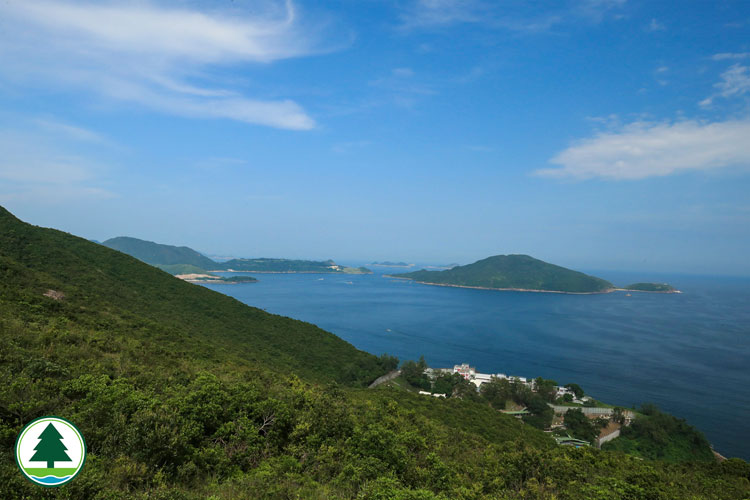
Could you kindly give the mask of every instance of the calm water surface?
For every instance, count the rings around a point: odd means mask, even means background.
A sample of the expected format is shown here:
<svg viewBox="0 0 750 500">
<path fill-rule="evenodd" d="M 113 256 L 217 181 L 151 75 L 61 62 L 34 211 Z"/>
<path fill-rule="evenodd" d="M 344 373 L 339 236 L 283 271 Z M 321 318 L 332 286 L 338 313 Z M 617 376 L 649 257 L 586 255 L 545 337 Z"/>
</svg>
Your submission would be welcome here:
<svg viewBox="0 0 750 500">
<path fill-rule="evenodd" d="M 258 274 L 259 283 L 235 285 L 206 285 L 248 304 L 275 313 L 314 323 L 364 350 L 377 354 L 387 352 L 405 360 L 424 356 L 431 367 L 449 367 L 466 361 L 482 372 L 556 379 L 561 384 L 576 382 L 597 399 L 628 407 L 649 401 L 699 427 L 722 455 L 750 458 L 750 279 L 679 276 L 659 276 L 682 290 L 683 294 L 614 293 L 598 295 L 575 295 L 490 291 L 429 286 L 377 275 Z M 619 285 L 654 277 L 609 273 L 597 274 Z"/>
</svg>

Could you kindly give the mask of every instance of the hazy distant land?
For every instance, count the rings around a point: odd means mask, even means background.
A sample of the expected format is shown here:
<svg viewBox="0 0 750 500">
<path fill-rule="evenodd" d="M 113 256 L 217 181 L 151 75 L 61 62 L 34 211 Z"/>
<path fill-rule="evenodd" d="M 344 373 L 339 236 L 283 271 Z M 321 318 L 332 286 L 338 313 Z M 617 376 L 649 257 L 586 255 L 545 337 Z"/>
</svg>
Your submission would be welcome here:
<svg viewBox="0 0 750 500">
<path fill-rule="evenodd" d="M 180 247 L 152 242 L 130 237 L 120 237 L 106 240 L 103 245 L 127 254 L 176 276 L 180 275 L 197 274 L 210 275 L 210 271 L 225 272 L 284 273 L 325 273 L 348 274 L 369 274 L 373 272 L 365 267 L 349 267 L 340 265 L 332 260 L 320 261 L 268 258 L 237 258 L 222 262 L 217 262 L 190 248 L 184 246 Z"/>
</svg>

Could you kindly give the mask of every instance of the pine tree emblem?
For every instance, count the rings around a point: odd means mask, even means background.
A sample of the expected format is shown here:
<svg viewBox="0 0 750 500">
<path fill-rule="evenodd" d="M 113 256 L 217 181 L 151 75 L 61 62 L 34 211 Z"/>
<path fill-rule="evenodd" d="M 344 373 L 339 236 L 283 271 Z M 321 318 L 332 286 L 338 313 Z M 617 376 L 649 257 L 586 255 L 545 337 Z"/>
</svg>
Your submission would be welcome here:
<svg viewBox="0 0 750 500">
<path fill-rule="evenodd" d="M 54 462 L 59 461 L 71 461 L 70 457 L 66 453 L 67 449 L 62 442 L 62 436 L 57 430 L 51 421 L 39 436 L 40 441 L 34 449 L 37 453 L 29 460 L 47 462 L 47 468 L 54 468 Z"/>
<path fill-rule="evenodd" d="M 25 477 L 32 482 L 45 487 L 54 487 L 63 485 L 75 478 L 82 469 L 86 458 L 86 445 L 83 436 L 73 423 L 60 417 L 52 416 L 47 416 L 35 419 L 26 425 L 20 432 L 16 441 L 15 452 L 16 463 Z"/>
</svg>

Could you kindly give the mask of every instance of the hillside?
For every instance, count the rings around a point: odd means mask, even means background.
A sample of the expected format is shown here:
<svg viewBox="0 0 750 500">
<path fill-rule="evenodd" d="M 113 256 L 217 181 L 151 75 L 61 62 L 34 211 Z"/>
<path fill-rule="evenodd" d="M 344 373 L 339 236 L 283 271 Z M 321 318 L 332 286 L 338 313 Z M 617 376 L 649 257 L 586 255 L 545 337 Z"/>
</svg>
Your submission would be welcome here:
<svg viewBox="0 0 750 500">
<path fill-rule="evenodd" d="M 135 320 L 134 330 L 143 329 L 145 324 L 158 325 L 159 337 L 180 352 L 190 348 L 187 339 L 208 347 L 204 356 L 226 349 L 238 356 L 281 370 L 292 370 L 313 379 L 353 382 L 362 368 L 362 385 L 378 376 L 377 358 L 310 324 L 269 314 L 211 290 L 184 282 L 124 254 L 56 230 L 37 228 L 21 222 L 0 207 L 0 251 L 5 259 L 10 259 L 4 278 L 4 291 L 16 294 L 20 293 L 32 304 L 41 302 L 40 307 L 50 306 L 42 295 L 48 288 L 62 292 L 66 299 L 54 307 L 99 323 L 104 330 L 110 324 L 116 325 L 123 317 Z M 22 290 L 10 289 L 8 283 L 21 284 Z M 35 277 L 23 281 L 20 276 L 30 273 Z"/>
<path fill-rule="evenodd" d="M 180 247 L 152 242 L 130 237 L 121 236 L 106 240 L 102 244 L 108 247 L 130 255 L 142 261 L 152 265 L 190 265 L 205 270 L 210 269 L 216 265 L 214 261 L 194 250 L 185 246 Z"/>
<path fill-rule="evenodd" d="M 394 367 L 394 359 L 369 355 L 313 325 L 266 313 L 200 286 L 188 284 L 126 255 L 62 232 L 26 225 L 0 207 L 0 395 L 0 498 L 183 499 L 240 499 L 335 498 L 436 500 L 457 499 L 587 498 L 740 499 L 750 496 L 750 466 L 744 462 L 668 464 L 594 450 L 557 447 L 542 433 L 487 406 L 467 400 L 442 400 L 389 389 L 370 390 L 357 388 Z M 26 481 L 15 466 L 12 451 L 16 436 L 25 423 L 41 415 L 56 415 L 73 421 L 85 437 L 89 455 L 81 474 L 62 488 L 47 489 Z"/>
<path fill-rule="evenodd" d="M 430 271 L 424 270 L 392 275 L 396 277 L 411 279 L 421 283 L 441 285 L 538 291 L 549 291 L 575 293 L 588 293 L 605 292 L 613 289 L 613 285 L 605 280 L 541 261 L 526 255 L 498 255 L 481 260 L 471 264 L 442 271 Z"/>
</svg>

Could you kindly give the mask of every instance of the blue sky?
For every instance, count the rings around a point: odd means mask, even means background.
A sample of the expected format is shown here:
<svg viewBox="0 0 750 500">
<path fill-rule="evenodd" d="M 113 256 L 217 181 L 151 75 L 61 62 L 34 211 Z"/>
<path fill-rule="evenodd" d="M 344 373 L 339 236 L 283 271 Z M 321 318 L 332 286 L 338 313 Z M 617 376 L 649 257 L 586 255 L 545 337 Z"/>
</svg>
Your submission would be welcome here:
<svg viewBox="0 0 750 500">
<path fill-rule="evenodd" d="M 522 253 L 576 268 L 750 275 L 750 5 L 746 2 L 652 2 L 629 0 L 576 0 L 553 2 L 450 0 L 291 2 L 260 1 L 102 2 L 5 0 L 0 11 L 0 203 L 26 221 L 100 240 L 122 235 L 187 246 L 218 255 L 467 263 L 497 253 Z"/>
</svg>

